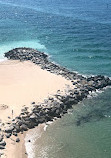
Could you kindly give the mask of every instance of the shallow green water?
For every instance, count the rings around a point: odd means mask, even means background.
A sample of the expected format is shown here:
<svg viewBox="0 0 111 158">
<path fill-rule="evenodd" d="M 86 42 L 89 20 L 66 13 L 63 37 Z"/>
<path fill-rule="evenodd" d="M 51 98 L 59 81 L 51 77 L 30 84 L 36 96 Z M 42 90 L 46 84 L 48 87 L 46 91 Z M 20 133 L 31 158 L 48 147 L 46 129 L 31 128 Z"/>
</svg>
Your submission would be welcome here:
<svg viewBox="0 0 111 158">
<path fill-rule="evenodd" d="M 43 133 L 41 137 L 35 141 L 35 148 L 34 150 L 35 154 L 34 158 L 87 158 L 110 158 L 111 156 L 111 110 L 111 99 L 110 95 L 111 93 L 111 89 L 107 89 L 104 93 L 99 94 L 99 96 L 97 96 L 91 99 L 87 99 L 77 105 L 73 107 L 73 112 L 70 111 L 70 114 L 66 114 L 63 118 L 56 121 L 47 128 L 46 132 Z M 81 123 L 79 127 L 78 125 L 77 127 L 76 122 L 81 119 Z M 109 99 L 109 104 L 107 104 L 107 99 Z M 110 97 L 106 99 L 106 95 Z M 84 118 L 88 118 L 86 119 L 84 121 Z"/>
</svg>

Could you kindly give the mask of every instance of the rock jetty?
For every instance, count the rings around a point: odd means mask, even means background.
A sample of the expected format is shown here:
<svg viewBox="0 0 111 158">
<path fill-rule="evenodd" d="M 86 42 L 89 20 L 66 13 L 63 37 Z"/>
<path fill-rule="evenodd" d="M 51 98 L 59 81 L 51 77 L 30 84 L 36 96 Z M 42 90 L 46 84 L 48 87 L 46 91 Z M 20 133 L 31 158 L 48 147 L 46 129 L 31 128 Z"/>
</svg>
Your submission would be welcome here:
<svg viewBox="0 0 111 158">
<path fill-rule="evenodd" d="M 19 132 L 23 133 L 23 132 L 35 127 L 36 126 L 40 123 L 45 123 L 43 122 L 51 121 L 55 118 L 60 118 L 66 113 L 69 108 L 72 108 L 72 105 L 76 104 L 80 101 L 87 97 L 90 92 L 95 91 L 98 89 L 101 89 L 107 86 L 111 85 L 111 80 L 107 77 L 101 75 L 86 77 L 74 72 L 72 72 L 65 68 L 53 63 L 49 60 L 48 55 L 46 54 L 30 48 L 17 48 L 5 53 L 5 57 L 6 57 L 10 60 L 30 61 L 41 67 L 41 69 L 44 69 L 51 72 L 52 73 L 63 76 L 63 77 L 72 82 L 73 88 L 69 89 L 68 88 L 67 94 L 63 95 L 57 93 L 55 96 L 45 99 L 43 103 L 38 104 L 34 102 L 31 103 L 32 108 L 29 112 L 28 107 L 24 107 L 21 111 L 20 115 L 12 120 L 12 121 L 4 130 L 4 135 L 0 135 L 0 149 L 4 149 L 6 144 L 3 140 L 3 139 L 5 135 L 8 139 L 11 135 L 17 136 Z M 20 141 L 17 137 L 16 142 Z"/>
</svg>

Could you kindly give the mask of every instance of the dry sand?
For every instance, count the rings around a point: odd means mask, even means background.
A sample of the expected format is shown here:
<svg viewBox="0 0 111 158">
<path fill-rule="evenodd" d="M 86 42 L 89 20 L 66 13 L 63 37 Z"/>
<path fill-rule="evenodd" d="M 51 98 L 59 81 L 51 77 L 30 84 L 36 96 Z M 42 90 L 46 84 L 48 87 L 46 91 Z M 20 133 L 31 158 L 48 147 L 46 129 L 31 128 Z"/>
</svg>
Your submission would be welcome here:
<svg viewBox="0 0 111 158">
<path fill-rule="evenodd" d="M 14 61 L 10 60 L 12 61 L 5 61 L 0 63 L 0 120 L 1 118 L 2 122 L 6 122 L 9 121 L 8 117 L 9 115 L 12 119 L 12 111 L 13 109 L 14 114 L 13 118 L 19 115 L 23 106 L 25 105 L 29 107 L 31 102 L 41 102 L 50 95 L 56 94 L 57 90 L 65 91 L 66 85 L 70 85 L 71 87 L 71 82 L 62 77 L 58 75 L 52 74 L 49 72 L 45 70 L 43 70 L 38 66 L 28 61 L 21 62 L 19 61 Z M 23 149 L 24 153 L 25 153 L 23 146 L 23 141 L 24 143 L 23 135 L 19 135 L 23 140 L 19 145 L 14 145 L 14 141 L 10 140 L 7 143 L 7 151 L 6 149 L 7 158 L 26 158 L 23 155 L 21 150 Z M 21 153 L 19 157 L 17 152 Z M 12 155 L 13 152 L 13 157 Z"/>
<path fill-rule="evenodd" d="M 18 136 L 20 140 L 20 142 L 18 143 L 16 143 L 16 137 L 15 136 L 11 136 L 9 139 L 5 139 L 5 140 L 7 144 L 6 145 L 6 149 L 3 151 L 4 155 L 3 154 L 1 158 L 27 158 L 27 155 L 25 147 L 25 138 L 26 132 L 23 133 L 25 134 L 18 134 Z"/>
</svg>

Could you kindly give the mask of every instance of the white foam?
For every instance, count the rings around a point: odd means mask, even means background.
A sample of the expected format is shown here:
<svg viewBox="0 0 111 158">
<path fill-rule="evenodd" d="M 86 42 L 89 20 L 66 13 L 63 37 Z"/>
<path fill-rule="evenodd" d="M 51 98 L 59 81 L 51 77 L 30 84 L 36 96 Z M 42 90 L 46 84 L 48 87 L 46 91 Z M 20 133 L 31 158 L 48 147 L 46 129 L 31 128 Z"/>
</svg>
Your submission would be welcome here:
<svg viewBox="0 0 111 158">
<path fill-rule="evenodd" d="M 39 127 L 35 127 L 37 128 L 32 129 L 29 131 L 28 132 L 26 135 L 25 139 L 25 143 L 26 151 L 28 154 L 28 158 L 34 158 L 34 154 L 35 142 L 37 139 L 41 137 L 42 133 Z M 30 143 L 29 141 L 30 139 Z"/>
<path fill-rule="evenodd" d="M 49 125 L 53 123 L 53 121 L 49 121 L 45 124 L 48 125 Z"/>
<path fill-rule="evenodd" d="M 97 97 L 98 95 L 99 94 L 105 92 L 102 90 L 98 90 L 94 91 L 91 92 L 90 90 L 88 97 L 87 95 L 87 98 L 90 99 L 94 97 Z"/>
<path fill-rule="evenodd" d="M 36 49 L 43 51 L 46 51 L 46 47 L 44 45 L 40 44 L 41 43 L 37 40 L 31 40 L 27 41 L 14 41 L 16 42 L 12 41 L 14 42 L 9 42 L 4 44 L 0 44 L 0 60 L 3 60 L 1 61 L 5 60 L 4 55 L 4 53 L 9 51 L 15 48 L 20 47 L 26 47 Z"/>
<path fill-rule="evenodd" d="M 6 59 L 8 58 L 2 58 L 4 59 L 0 58 L 0 62 L 8 60 Z"/>
<path fill-rule="evenodd" d="M 104 87 L 103 89 L 105 90 L 109 88 L 111 88 L 110 84 L 109 86 Z M 111 81 L 111 78 L 110 79 Z"/>
<path fill-rule="evenodd" d="M 96 89 L 96 91 L 91 91 L 93 92 L 89 91 L 89 96 L 88 94 L 87 99 L 90 99 L 94 97 L 97 97 L 99 93 L 100 94 L 104 92 L 104 90 L 105 90 L 109 88 L 111 88 L 111 86 L 107 86 L 105 87 L 101 90 Z"/>
<path fill-rule="evenodd" d="M 40 138 L 44 130 L 45 131 L 46 131 L 48 126 L 53 123 L 53 121 L 49 121 L 44 125 L 43 130 L 42 132 L 40 127 L 41 125 L 33 129 L 32 129 L 29 131 L 28 132 L 26 135 L 25 139 L 25 143 L 26 151 L 28 154 L 28 158 L 34 158 L 35 153 L 34 155 L 35 141 L 39 138 Z M 30 143 L 29 141 L 30 139 Z"/>
<path fill-rule="evenodd" d="M 96 92 L 100 94 L 104 92 L 103 90 L 96 90 Z"/>
<path fill-rule="evenodd" d="M 46 131 L 46 130 L 48 126 L 49 125 L 45 125 L 44 127 L 44 131 Z"/>
</svg>

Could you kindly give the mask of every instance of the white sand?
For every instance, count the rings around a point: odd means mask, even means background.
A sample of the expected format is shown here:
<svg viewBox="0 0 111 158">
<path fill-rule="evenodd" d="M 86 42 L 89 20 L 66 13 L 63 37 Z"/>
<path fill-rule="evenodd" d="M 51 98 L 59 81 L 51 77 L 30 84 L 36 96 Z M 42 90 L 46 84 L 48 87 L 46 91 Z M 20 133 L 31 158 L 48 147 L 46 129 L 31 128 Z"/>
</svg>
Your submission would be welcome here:
<svg viewBox="0 0 111 158">
<path fill-rule="evenodd" d="M 14 117 L 19 115 L 22 108 L 25 105 L 29 107 L 31 102 L 41 102 L 50 95 L 56 94 L 57 90 L 65 91 L 66 85 L 72 85 L 71 82 L 60 76 L 51 73 L 45 70 L 43 70 L 38 66 L 28 61 L 23 62 L 15 61 L 5 61 L 0 63 L 0 119 L 4 122 L 9 121 L 8 117 L 9 115 L 12 119 L 12 109 L 14 112 Z M 25 150 L 21 146 L 18 151 L 21 153 L 20 156 L 13 154 L 13 157 L 11 157 L 12 153 L 19 153 L 15 151 L 17 150 L 17 148 L 22 145 L 21 144 L 22 142 L 16 147 L 13 142 L 9 139 L 7 139 L 7 143 L 6 156 L 8 158 L 20 158 L 24 157 L 21 150 L 21 149 Z M 19 136 L 22 137 L 24 136 Z"/>
<path fill-rule="evenodd" d="M 45 70 L 43 70 L 38 66 L 32 63 L 27 61 L 23 62 L 15 61 L 7 61 L 0 63 L 0 119 L 7 118 L 7 116 L 11 116 L 12 110 L 12 108 L 14 112 L 14 116 L 16 116 L 21 113 L 20 112 L 20 111 L 23 106 L 23 105 L 30 106 L 30 103 L 34 101 L 36 102 L 40 102 L 44 100 L 48 95 L 52 94 L 56 94 L 57 90 L 62 90 L 64 89 L 66 84 L 71 84 L 70 81 L 67 80 L 60 76 L 58 76 L 49 72 Z M 8 109 L 7 107 L 8 105 Z"/>
</svg>

